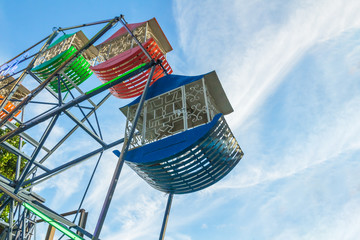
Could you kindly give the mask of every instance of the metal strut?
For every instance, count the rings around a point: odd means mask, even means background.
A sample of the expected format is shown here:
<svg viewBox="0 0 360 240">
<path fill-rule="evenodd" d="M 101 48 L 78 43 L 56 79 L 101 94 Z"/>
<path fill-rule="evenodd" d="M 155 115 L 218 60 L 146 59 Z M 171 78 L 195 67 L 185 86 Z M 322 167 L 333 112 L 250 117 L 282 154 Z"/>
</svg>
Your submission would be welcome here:
<svg viewBox="0 0 360 240">
<path fill-rule="evenodd" d="M 64 31 L 73 29 L 78 28 L 90 26 L 106 23 L 107 23 L 113 20 L 114 19 L 110 19 L 106 20 L 98 21 L 96 22 L 83 24 L 75 26 L 65 28 L 61 28 L 60 26 L 59 31 Z"/>
<path fill-rule="evenodd" d="M 47 39 L 50 39 L 48 38 L 52 35 L 50 35 L 46 37 L 41 40 L 37 43 L 33 45 L 19 54 L 14 57 L 1 65 L 0 67 L 4 66 L 4 65 L 9 63 L 13 60 L 25 53 L 27 52 L 41 43 Z"/>
<path fill-rule="evenodd" d="M 129 148 L 132 138 L 134 134 L 139 117 L 142 109 L 151 80 L 153 76 L 154 72 L 156 66 L 154 65 L 151 69 L 149 76 L 147 81 L 142 95 L 136 111 L 131 130 L 128 137 L 125 140 L 122 148 L 121 153 L 119 158 L 107 193 L 97 224 L 95 229 L 94 234 L 93 240 L 98 240 L 103 225 L 114 193 L 124 162 L 126 154 Z"/>
<path fill-rule="evenodd" d="M 163 221 L 160 233 L 159 240 L 163 240 L 165 236 L 165 233 L 169 216 L 172 203 L 173 197 L 173 193 L 169 193 L 168 199 L 166 207 Z"/>
<path fill-rule="evenodd" d="M 129 34 L 130 34 L 137 44 L 147 57 L 150 60 L 152 60 L 152 58 L 150 54 L 148 53 L 144 47 L 137 38 L 127 26 L 127 22 L 125 20 L 123 15 L 121 15 L 120 21 Z M 167 71 L 161 62 L 160 65 L 166 75 L 168 75 Z"/>
</svg>

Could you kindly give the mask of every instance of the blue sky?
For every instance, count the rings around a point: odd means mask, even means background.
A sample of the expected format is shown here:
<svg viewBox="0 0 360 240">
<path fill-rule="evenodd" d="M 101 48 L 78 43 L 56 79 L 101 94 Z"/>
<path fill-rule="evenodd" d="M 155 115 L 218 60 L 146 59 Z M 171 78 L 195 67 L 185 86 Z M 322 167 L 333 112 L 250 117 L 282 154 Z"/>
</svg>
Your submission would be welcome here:
<svg viewBox="0 0 360 240">
<path fill-rule="evenodd" d="M 89 1 L 85 2 L 63 1 L 53 10 L 46 1 L 23 1 L 22 5 L 8 1 L 0 0 L 0 26 L 2 30 L 0 41 L 0 60 L 3 62 L 50 33 L 53 26 L 65 27 L 114 17 L 122 13 L 129 22 L 138 22 L 156 17 L 174 49 L 167 57 L 175 74 L 194 75 L 216 70 L 235 111 L 227 119 L 245 154 L 243 159 L 227 177 L 212 187 L 193 194 L 175 196 L 165 239 L 173 240 L 220 239 L 358 239 L 360 235 L 360 181 L 359 177 L 360 165 L 360 88 L 358 82 L 360 78 L 360 1 L 354 1 L 289 1 L 241 1 L 150 1 Z M 167 196 L 152 189 L 125 165 L 102 234 L 102 239 L 156 239 L 159 233 Z M 96 159 L 91 159 L 85 163 L 54 178 L 36 187 L 37 192 L 48 199 L 46 204 L 59 212 L 71 211 L 77 207 Z M 88 230 L 93 231 L 117 158 L 109 151 L 104 156 L 83 207 L 90 212 Z M 111 98 L 101 111 L 104 136 L 109 141 L 122 137 L 124 128 L 121 113 L 113 113 L 127 101 Z M 94 143 L 79 132 L 69 143 L 50 159 L 47 166 L 54 166 L 92 148 Z M 49 140 L 50 147 L 69 127 L 65 120 L 56 126 L 55 131 Z M 46 225 L 38 227 L 38 236 L 45 236 Z M 111 118 L 119 119 L 115 128 Z"/>
</svg>

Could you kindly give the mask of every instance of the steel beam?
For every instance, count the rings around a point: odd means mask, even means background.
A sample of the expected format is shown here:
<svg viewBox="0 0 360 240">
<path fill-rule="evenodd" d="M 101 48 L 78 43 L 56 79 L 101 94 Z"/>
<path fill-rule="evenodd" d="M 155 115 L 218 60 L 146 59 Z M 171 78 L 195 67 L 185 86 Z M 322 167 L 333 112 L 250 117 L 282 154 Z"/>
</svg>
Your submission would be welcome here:
<svg viewBox="0 0 360 240">
<path fill-rule="evenodd" d="M 101 152 L 111 148 L 124 142 L 124 138 L 118 140 L 106 145 L 106 146 L 99 148 L 93 151 L 75 159 L 55 168 L 46 173 L 44 173 L 26 181 L 22 184 L 25 186 L 29 184 L 35 185 L 43 181 L 60 173 L 61 172 L 66 170 L 87 159 L 92 157 Z M 35 181 L 39 180 L 39 182 Z"/>
<path fill-rule="evenodd" d="M 63 75 L 67 80 L 80 94 L 84 94 L 84 92 L 79 88 L 77 84 L 72 81 L 66 74 L 63 74 Z M 91 99 L 87 99 L 87 100 L 94 108 L 96 105 Z M 66 84 L 65 82 L 64 84 Z"/>
<path fill-rule="evenodd" d="M 4 192 L 7 195 L 18 202 L 21 203 L 23 202 L 23 199 L 22 199 L 15 193 L 14 192 L 15 189 L 7 185 L 4 185 L 6 184 L 0 182 L 0 190 Z M 8 204 L 11 202 L 6 203 Z M 5 202 L 7 202 L 6 200 Z"/>
<path fill-rule="evenodd" d="M 40 145 L 36 148 L 31 157 L 31 160 L 28 162 L 27 163 L 22 173 L 21 174 L 19 179 L 15 188 L 15 193 L 17 193 L 19 191 L 22 184 L 25 181 L 27 173 L 29 172 L 32 164 L 34 163 L 35 159 L 40 151 L 41 149 L 41 147 L 44 143 L 52 130 L 59 116 L 59 114 L 58 114 L 56 115 L 55 115 L 49 124 L 43 135 L 41 140 L 40 141 Z"/>
<path fill-rule="evenodd" d="M 85 235 L 90 238 L 92 238 L 92 234 L 78 226 L 59 214 L 42 204 L 38 202 L 32 202 L 32 204 L 31 205 L 36 208 L 44 214 L 53 219 L 67 226 L 74 228 L 78 231 L 79 231 Z"/>
<path fill-rule="evenodd" d="M 163 221 L 160 233 L 159 240 L 164 240 L 165 234 L 166 229 L 169 216 L 172 203 L 173 198 L 173 194 L 171 193 L 169 193 L 168 199 L 166 207 Z"/>
<path fill-rule="evenodd" d="M 9 185 L 13 182 L 12 181 L 1 174 L 0 175 L 0 182 L 2 182 Z"/>
<path fill-rule="evenodd" d="M 35 147 L 39 146 L 39 142 L 34 139 L 30 136 L 24 132 L 18 135 L 21 137 L 29 143 Z M 9 122 L 8 122 L 4 125 L 7 127 L 11 130 L 14 130 L 18 128 L 19 127 L 16 127 L 13 123 Z M 47 152 L 50 152 L 50 150 L 44 146 L 41 148 Z"/>
<path fill-rule="evenodd" d="M 57 144 L 38 162 L 41 164 L 47 160 L 51 155 L 54 152 L 74 133 L 79 127 L 79 125 L 75 125 Z M 83 122 L 89 117 L 111 96 L 111 93 L 108 93 L 98 104 L 96 108 L 95 108 L 86 115 L 87 116 L 80 121 Z M 34 172 L 36 168 L 34 168 L 28 173 L 27 177 L 29 177 L 31 173 L 33 173 Z"/>
<path fill-rule="evenodd" d="M 140 48 L 142 50 L 149 60 L 153 60 L 149 53 L 146 50 L 137 38 L 131 31 L 127 26 L 127 23 L 123 17 L 123 15 L 120 20 L 120 21 L 123 26 L 132 37 Z"/>
<path fill-rule="evenodd" d="M 80 127 L 95 140 L 101 145 L 104 146 L 107 144 L 98 136 L 85 125 L 79 120 L 71 113 L 69 111 L 65 110 L 64 113 Z"/>
<path fill-rule="evenodd" d="M 8 239 L 6 240 L 12 240 L 13 230 L 13 221 L 14 213 L 13 215 L 14 201 L 12 200 L 10 201 L 9 216 L 9 222 L 8 235 Z"/>
<path fill-rule="evenodd" d="M 25 154 L 24 152 L 20 151 L 20 150 L 9 143 L 7 142 L 2 142 L 1 144 L 0 142 L 0 146 L 7 150 L 8 151 L 18 156 L 20 156 L 25 159 L 29 161 L 31 160 L 31 157 Z"/>
<path fill-rule="evenodd" d="M 110 19 L 108 20 L 104 20 L 91 23 L 83 24 L 75 26 L 65 28 L 61 28 L 60 26 L 59 31 L 64 31 L 73 29 L 78 28 L 84 27 L 91 26 L 99 24 L 107 23 L 113 20 L 114 19 Z"/>
<path fill-rule="evenodd" d="M 70 131 L 50 150 L 48 154 L 43 157 L 39 162 L 41 163 L 45 161 L 61 144 L 78 128 L 79 128 L 79 125 L 75 125 Z M 80 120 L 82 123 L 88 118 L 104 103 L 111 95 L 111 93 L 108 93 L 96 106 L 96 107 L 89 112 L 84 118 Z"/>
</svg>

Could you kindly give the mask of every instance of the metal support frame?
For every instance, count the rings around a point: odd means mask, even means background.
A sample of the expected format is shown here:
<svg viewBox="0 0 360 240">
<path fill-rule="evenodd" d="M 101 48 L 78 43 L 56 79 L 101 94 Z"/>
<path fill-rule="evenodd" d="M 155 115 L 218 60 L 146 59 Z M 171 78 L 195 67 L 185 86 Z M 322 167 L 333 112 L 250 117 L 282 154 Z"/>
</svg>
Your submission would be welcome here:
<svg viewBox="0 0 360 240">
<path fill-rule="evenodd" d="M 40 175 L 28 180 L 24 182 L 22 186 L 26 186 L 26 185 L 30 184 L 33 186 L 64 171 L 87 159 L 88 159 L 100 153 L 105 150 L 107 150 L 124 142 L 124 138 L 122 138 L 107 145 L 103 147 L 97 149 L 93 151 L 75 159 L 55 168 L 46 173 L 44 173 Z M 26 191 L 26 188 L 22 189 Z"/>
<path fill-rule="evenodd" d="M 67 110 L 65 110 L 65 112 L 77 125 L 66 135 L 65 139 L 61 140 L 56 146 L 56 148 L 54 148 L 50 151 L 51 150 L 47 150 L 48 154 L 47 152 L 46 159 L 51 154 L 69 137 L 79 126 L 82 128 L 89 134 L 97 141 L 102 145 L 104 145 L 103 140 L 99 139 L 97 135 L 92 133 L 83 123 L 85 121 L 103 104 L 110 96 L 110 93 L 100 101 L 97 105 L 92 101 L 89 99 L 87 99 L 92 106 L 93 104 L 93 108 L 88 108 L 92 110 L 81 120 L 79 120 Z M 46 88 L 48 92 L 60 101 L 61 100 L 58 95 L 49 88 Z M 40 83 L 42 82 L 41 81 L 37 76 L 32 73 L 30 73 L 33 77 L 36 80 Z M 77 104 L 77 105 L 80 109 L 83 108 L 87 108 L 85 107 L 81 107 L 81 106 Z M 78 91 L 82 94 L 84 92 L 80 91 Z M 39 161 L 43 163 L 43 160 Z M 63 103 L 59 104 L 62 105 L 62 104 Z"/>
<path fill-rule="evenodd" d="M 21 162 L 21 158 L 19 155 L 18 158 L 16 162 L 15 179 L 16 182 L 19 179 L 20 175 Z M 22 151 L 23 139 L 21 135 L 19 137 L 19 148 L 18 148 L 20 152 L 22 152 L 21 149 Z M 25 112 L 24 107 L 21 112 L 21 120 L 23 123 L 24 119 L 24 110 Z"/>
<path fill-rule="evenodd" d="M 100 144 L 100 145 L 105 146 L 106 144 L 99 136 L 92 131 L 85 125 L 72 114 L 68 111 L 66 109 L 65 114 L 72 120 L 80 127 L 90 136 Z"/>
<path fill-rule="evenodd" d="M 48 127 L 44 133 L 40 142 L 39 146 L 33 153 L 31 160 L 28 162 L 20 176 L 19 180 L 15 189 L 15 194 L 19 191 L 22 184 L 25 180 L 27 174 L 30 170 L 31 166 L 35 160 L 35 159 L 40 151 L 41 147 L 45 142 L 55 124 L 58 118 L 59 114 L 58 114 L 54 116 L 51 122 L 48 126 Z"/>
<path fill-rule="evenodd" d="M 96 22 L 83 24 L 70 27 L 65 28 L 61 28 L 61 27 L 57 30 L 61 31 L 64 31 L 78 28 L 90 26 L 101 24 L 108 23 L 114 20 L 115 19 L 109 19 L 107 20 L 98 21 Z"/>
<path fill-rule="evenodd" d="M 35 148 L 35 149 L 31 157 L 24 154 L 21 150 L 21 145 L 18 149 L 4 141 L 0 144 L 18 156 L 16 175 L 16 184 L 13 191 L 3 187 L 2 192 L 6 193 L 2 196 L 4 201 L 0 208 L 2 209 L 9 204 L 13 206 L 13 199 L 16 199 L 16 201 L 21 202 L 22 200 L 17 197 L 22 192 L 19 192 L 23 182 L 28 174 L 32 165 L 36 167 L 30 170 L 33 171 L 38 167 L 42 168 L 48 174 L 50 170 L 35 161 L 40 149 L 45 149 L 48 153 L 51 151 L 43 146 L 48 136 L 58 117 L 61 112 L 59 112 L 49 117 L 53 118 L 44 133 L 39 143 L 22 131 L 19 133 L 20 137 L 20 142 L 22 142 L 22 137 L 30 142 Z M 11 111 L 0 123 L 0 125 L 6 124 L 12 131 L 20 129 L 8 121 L 21 106 L 22 110 L 27 103 L 33 102 L 30 100 L 43 89 L 48 88 L 44 82 L 39 82 L 39 87 L 32 91 L 30 95 L 22 101 L 20 103 L 15 110 Z M 66 114 L 75 121 L 76 125 L 69 135 L 75 131 L 80 125 L 89 135 L 93 134 L 83 125 L 83 121 L 95 112 L 95 111 L 110 95 L 109 93 L 97 107 L 89 98 L 88 100 L 92 105 L 93 107 L 90 113 L 86 116 L 84 115 L 84 120 L 77 120 L 69 111 L 65 110 Z M 10 95 L 4 97 L 2 103 L 2 108 L 11 99 L 12 95 L 16 90 L 21 81 L 29 74 L 35 76 L 29 70 L 33 67 L 36 57 L 30 62 L 27 68 L 24 69 L 22 74 L 16 81 L 13 88 L 11 90 Z M 88 42 L 95 41 L 113 25 L 119 19 L 117 18 L 107 21 L 97 22 L 96 24 L 110 21 L 110 23 L 104 28 L 97 35 Z M 37 54 L 38 55 L 43 52 L 46 48 L 56 36 L 59 30 L 55 30 L 52 35 L 41 41 L 48 40 Z M 28 161 L 24 171 L 20 174 L 20 158 L 26 158 Z M 9 187 L 12 181 L 0 175 L 1 184 L 5 184 Z M 121 140 L 108 145 L 103 142 L 98 140 L 104 148 L 109 147 L 122 142 Z M 59 91 L 59 95 L 55 96 L 58 100 L 58 106 L 62 105 L 61 91 Z M 10 224 L 8 234 L 8 239 L 10 240 L 12 236 L 12 228 Z M 10 212 L 10 220 L 12 223 L 13 211 L 13 207 Z M 78 230 L 90 237 L 92 237 L 92 235 L 78 229 Z M 38 42 L 37 44 L 26 50 L 22 53 L 19 56 L 39 44 Z M 25 238 L 24 231 L 21 231 L 21 239 Z M 68 168 L 76 164 L 73 162 L 66 167 Z M 58 69 L 59 71 L 67 65 L 65 64 Z M 19 122 L 23 124 L 23 119 Z M 23 212 L 23 222 L 25 221 Z M 50 76 L 47 80 L 51 80 Z M 85 45 L 83 49 L 87 47 Z M 55 171 L 51 171 L 52 174 Z M 22 227 L 25 229 L 25 225 Z M 87 45 L 90 46 L 89 42 Z"/>
<path fill-rule="evenodd" d="M 39 142 L 37 141 L 29 135 L 24 132 L 22 133 L 20 133 L 19 136 L 25 140 L 33 146 L 35 147 L 39 146 Z M 8 128 L 12 130 L 16 129 L 17 128 L 13 123 L 9 122 L 8 122 L 4 125 Z M 42 146 L 42 149 L 47 152 L 51 151 L 50 150 L 44 146 Z"/>
<path fill-rule="evenodd" d="M 103 35 L 117 22 L 118 22 L 120 18 L 116 17 L 113 19 L 102 29 L 91 39 L 78 51 L 68 59 L 61 64 L 53 73 L 36 88 L 33 90 L 31 92 L 27 97 L 22 100 L 20 104 L 17 106 L 8 114 L 0 122 L 0 126 L 3 126 L 5 122 L 9 120 L 16 112 L 31 100 L 40 92 L 44 89 L 49 82 L 61 71 L 66 67 L 84 51 L 88 48 Z M 22 80 L 21 76 L 20 75 L 19 79 L 16 84 Z M 31 62 L 32 64 L 35 60 L 35 57 Z M 25 75 L 25 71 L 24 73 L 21 75 Z M 54 37 L 50 38 L 52 40 L 53 38 Z M 46 44 L 43 48 L 45 48 Z M 5 102 L 4 100 L 2 104 Z"/>
<path fill-rule="evenodd" d="M 159 240 L 163 240 L 165 236 L 165 233 L 169 216 L 172 203 L 173 198 L 173 194 L 171 193 L 169 193 L 166 207 L 165 211 L 162 225 L 160 233 Z"/>
<path fill-rule="evenodd" d="M 101 138 L 99 138 L 99 137 L 89 120 L 85 116 L 85 114 L 79 104 L 76 104 L 76 106 L 80 111 L 89 125 L 91 127 L 92 131 L 89 129 L 80 121 L 72 114 L 67 110 L 64 111 L 66 115 L 68 115 L 70 119 L 71 119 L 75 122 L 87 133 L 99 143 L 103 146 L 105 145 L 105 144 Z M 70 90 L 64 81 L 62 81 L 66 88 L 67 88 L 68 92 L 74 100 L 74 97 Z M 86 99 L 91 103 L 93 102 L 89 99 Z M 58 100 L 61 101 L 61 98 Z M 80 93 L 82 92 L 81 90 Z M 83 92 L 82 94 L 84 94 Z M 60 87 L 60 84 L 59 85 Z M 60 90 L 59 91 L 60 93 Z"/>
<path fill-rule="evenodd" d="M 45 43 L 37 53 L 23 60 L 24 61 L 34 56 L 32 60 L 17 79 L 9 95 L 5 97 L 0 105 L 0 109 L 5 106 L 7 101 L 13 101 L 12 96 L 23 79 L 28 75 L 39 82 L 39 86 L 32 90 L 29 95 L 22 100 L 16 100 L 21 102 L 12 110 L 8 113 L 4 119 L 0 120 L 0 126 L 6 125 L 11 131 L 7 134 L 0 137 L 0 144 L 18 156 L 15 182 L 0 175 L 0 189 L 4 194 L 2 197 L 3 203 L 0 207 L 1 212 L 9 203 L 11 208 L 10 214 L 14 217 L 14 201 L 21 203 L 24 201 L 35 201 L 33 197 L 29 194 L 32 187 L 98 154 L 102 154 L 102 152 L 124 142 L 124 139 L 120 139 L 108 144 L 103 141 L 99 123 L 96 114 L 96 110 L 112 95 L 109 93 L 96 105 L 90 98 L 99 94 L 110 88 L 151 68 L 150 73 L 133 122 L 132 128 L 128 137 L 123 145 L 123 149 L 113 176 L 94 234 L 94 236 L 75 224 L 72 225 L 64 220 L 56 218 L 60 221 L 65 221 L 67 225 L 75 228 L 80 234 L 84 234 L 93 239 L 98 239 L 123 165 L 125 156 L 135 132 L 135 128 L 156 66 L 161 64 L 160 59 L 156 62 L 152 59 L 150 55 L 126 26 L 125 27 L 130 33 L 134 40 L 144 52 L 151 62 L 142 65 L 138 68 L 115 79 L 111 82 L 85 93 L 79 88 L 75 86 L 81 95 L 65 103 L 60 90 L 56 93 L 50 89 L 47 85 L 52 80 L 57 77 L 60 85 L 60 79 L 59 74 L 80 54 L 89 47 L 96 41 L 118 21 L 124 24 L 125 21 L 122 15 L 112 19 L 66 28 L 56 28 L 53 33 L 36 44 L 24 51 L 12 59 L 15 59 L 46 40 Z M 59 66 L 46 80 L 42 81 L 34 74 L 30 70 L 33 66 L 38 56 L 42 54 L 56 37 L 60 31 L 95 25 L 103 23 L 108 23 L 74 55 Z M 100 144 L 100 148 L 52 169 L 46 167 L 42 164 L 49 156 L 61 146 L 70 135 L 76 131 L 79 127 Z M 43 89 L 47 89 L 58 101 L 58 103 L 43 103 L 53 105 L 54 107 L 35 117 L 25 122 L 23 118 L 19 120 L 14 117 L 14 114 L 21 109 L 24 113 L 24 107 L 29 103 L 41 103 L 31 100 L 40 93 Z M 46 148 L 44 145 L 48 137 L 59 117 L 60 113 L 65 113 L 69 118 L 75 122 L 75 126 L 51 149 Z M 23 239 L 26 237 L 25 229 L 27 225 L 26 209 L 18 205 L 16 208 L 18 212 L 17 231 L 16 235 Z M 17 135 L 20 135 L 20 143 L 24 140 L 30 143 L 35 148 L 30 156 L 26 155 L 22 150 L 21 143 L 18 149 L 5 142 L 6 140 Z M 40 140 L 37 141 L 27 134 L 25 131 L 49 119 L 51 119 L 42 135 Z M 94 128 L 90 123 L 91 131 L 84 123 L 94 113 L 99 134 L 98 136 Z M 83 119 L 77 119 L 68 109 L 75 106 L 78 107 L 83 115 Z M 46 151 L 45 156 L 40 160 L 35 161 L 41 149 Z M 24 170 L 20 171 L 21 157 L 27 160 Z M 88 101 L 91 104 L 92 108 L 83 107 L 79 105 L 84 101 Z M 11 117 L 21 124 L 20 128 L 8 121 Z M 9 224 L 8 240 L 14 235 Z M 38 168 L 42 169 L 44 172 L 37 176 L 34 175 Z M 86 115 L 81 109 L 86 108 L 91 110 Z M 37 206 L 46 207 L 41 204 Z M 19 211 L 23 211 L 22 216 Z M 70 84 L 74 83 L 70 80 Z M 34 177 L 30 177 L 32 173 Z"/>
<path fill-rule="evenodd" d="M 21 157 L 27 160 L 28 161 L 30 161 L 34 158 L 32 157 L 31 157 L 22 152 L 21 150 L 6 142 L 2 142 L 4 143 L 0 143 L 0 146 L 7 150 L 8 151 L 18 156 L 19 159 Z M 45 171 L 49 171 L 49 169 L 44 166 L 40 163 L 34 160 L 33 163 L 33 164 L 42 169 Z M 18 170 L 15 171 L 18 172 Z M 19 160 L 18 162 L 20 162 Z"/>
<path fill-rule="evenodd" d="M 52 153 L 56 151 L 66 140 L 67 139 L 79 128 L 79 125 L 75 125 L 57 144 L 38 162 L 41 163 L 42 163 L 48 159 L 48 157 L 50 157 Z M 111 94 L 109 93 L 98 103 L 96 107 L 92 110 L 81 120 L 79 120 L 83 123 L 85 120 L 85 119 L 90 117 L 110 96 Z M 33 169 L 29 172 L 31 173 L 36 169 Z M 29 176 L 30 175 L 26 176 L 29 177 Z M 109 145 L 111 145 L 110 143 Z"/>
</svg>

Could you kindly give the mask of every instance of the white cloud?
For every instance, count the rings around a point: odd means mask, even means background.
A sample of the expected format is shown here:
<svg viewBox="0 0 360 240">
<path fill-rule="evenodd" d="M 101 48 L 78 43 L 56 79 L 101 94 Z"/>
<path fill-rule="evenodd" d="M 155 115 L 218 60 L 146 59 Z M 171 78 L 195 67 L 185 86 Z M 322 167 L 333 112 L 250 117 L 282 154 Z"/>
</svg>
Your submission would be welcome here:
<svg viewBox="0 0 360 240">
<path fill-rule="evenodd" d="M 210 1 L 200 4 L 190 1 L 178 1 L 174 8 L 180 39 L 180 45 L 184 54 L 185 60 L 189 63 L 185 74 L 191 74 L 205 72 L 215 69 L 219 72 L 220 78 L 235 110 L 233 114 L 229 116 L 230 124 L 234 127 L 240 127 L 250 115 L 255 113 L 268 96 L 274 91 L 283 78 L 294 65 L 308 49 L 316 44 L 337 36 L 343 32 L 360 27 L 360 18 L 357 11 L 360 6 L 359 1 L 352 1 L 345 4 L 341 1 L 303 1 L 302 3 L 280 6 L 275 11 L 271 8 L 267 9 L 266 1 L 258 1 L 255 7 L 253 3 L 248 1 L 232 2 Z M 288 12 L 284 17 L 286 21 L 279 22 L 276 17 L 265 19 L 260 28 L 258 22 L 252 22 L 253 16 L 257 16 L 261 13 L 284 15 L 284 7 Z M 245 23 L 248 30 L 254 28 L 254 32 L 240 31 Z"/>
<path fill-rule="evenodd" d="M 356 98 L 344 106 L 342 110 L 338 109 L 337 115 L 342 117 L 338 118 L 332 114 L 323 116 L 315 122 L 314 131 L 300 140 L 291 142 L 291 145 L 282 152 L 277 152 L 272 149 L 270 155 L 259 154 L 260 159 L 256 162 L 262 164 L 257 166 L 251 163 L 242 163 L 241 169 L 236 169 L 237 175 L 220 182 L 211 188 L 214 190 L 224 188 L 244 188 L 251 187 L 264 182 L 277 180 L 281 178 L 289 177 L 308 168 L 339 157 L 343 154 L 349 153 L 360 148 L 360 141 L 359 137 L 360 131 L 360 108 L 359 106 L 360 98 Z M 274 159 L 276 158 L 280 160 L 271 166 L 265 164 L 267 159 Z M 254 159 L 249 155 L 246 159 Z M 322 124 L 327 121 L 327 126 Z M 348 128 L 349 124 L 353 127 Z M 261 149 L 256 150 L 261 151 Z"/>
<path fill-rule="evenodd" d="M 261 239 L 285 238 L 308 239 L 312 236 L 316 239 L 329 239 L 332 235 L 326 233 L 326 228 L 333 225 L 333 235 L 342 239 L 355 239 L 358 232 L 356 224 L 352 224 L 344 231 L 339 228 L 344 225 L 346 218 L 321 227 L 329 218 L 335 218 L 346 213 L 352 223 L 358 222 L 358 217 L 351 216 L 350 206 L 359 201 L 356 194 L 348 200 L 340 201 L 332 206 L 341 210 L 331 209 L 331 215 L 323 213 L 316 203 L 309 201 L 299 202 L 320 182 L 309 180 L 304 186 L 299 178 L 314 170 L 316 174 L 313 179 L 330 179 L 337 183 L 342 172 L 336 168 L 331 172 L 338 172 L 337 176 L 329 176 L 320 174 L 321 169 L 346 155 L 352 156 L 360 147 L 359 135 L 360 131 L 359 97 L 356 79 L 358 75 L 359 51 L 356 45 L 356 37 L 348 38 L 342 36 L 360 28 L 359 3 L 354 1 L 344 4 L 340 1 L 297 2 L 286 5 L 286 15 L 281 7 L 275 13 L 281 13 L 280 20 L 270 17 L 262 26 L 247 20 L 252 17 L 268 11 L 259 7 L 265 1 L 257 1 L 259 9 L 254 8 L 254 4 L 237 1 L 238 4 L 208 1 L 207 4 L 198 5 L 189 1 L 178 1 L 174 9 L 178 17 L 177 21 L 184 63 L 180 66 L 184 75 L 190 75 L 209 71 L 213 68 L 217 71 L 235 111 L 228 119 L 245 153 L 244 159 L 227 178 L 201 193 L 212 199 L 224 194 L 227 199 L 213 208 L 206 209 L 210 212 L 216 212 L 218 208 L 234 208 L 234 211 L 243 209 L 235 203 L 243 204 L 242 198 L 260 197 L 258 201 L 248 199 L 248 205 L 253 205 L 244 217 L 234 217 L 237 222 L 244 220 L 256 229 L 250 236 Z M 320 229 L 313 229 L 305 222 L 288 221 L 289 227 L 288 231 L 274 220 L 287 221 L 276 211 L 270 208 L 281 205 L 286 202 L 283 211 L 287 210 L 293 213 L 294 218 L 305 219 L 302 210 L 313 209 L 313 214 L 307 218 Z M 349 184 L 344 185 L 338 192 L 330 190 L 333 186 L 329 184 L 315 191 L 323 193 L 326 200 L 335 198 L 336 194 L 346 194 Z M 303 66 L 304 56 L 308 58 L 309 50 L 315 67 Z M 293 194 L 285 194 L 277 184 L 280 180 L 288 189 L 294 189 Z M 280 197 L 268 202 L 261 198 L 268 195 L 270 190 Z M 236 239 L 248 230 L 233 231 L 229 239 Z M 244 23 L 248 24 L 247 29 L 253 28 L 254 32 L 242 30 Z M 273 107 L 274 113 L 264 108 L 269 106 Z M 195 218 L 188 221 L 193 223 L 200 219 Z M 324 202 L 324 208 L 330 206 L 328 202 Z M 233 25 L 228 25 L 229 19 L 233 20 Z M 290 203 L 294 200 L 298 205 L 294 206 Z M 256 218 L 247 221 L 253 214 Z M 226 40 L 222 42 L 221 36 L 225 36 Z M 305 236 L 303 231 L 311 232 Z M 262 210 L 256 215 L 257 208 Z M 344 171 L 344 174 L 355 175 Z M 186 62 L 190 67 L 184 67 Z M 293 199 L 295 194 L 299 199 Z"/>
</svg>

